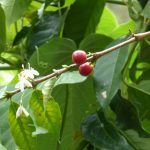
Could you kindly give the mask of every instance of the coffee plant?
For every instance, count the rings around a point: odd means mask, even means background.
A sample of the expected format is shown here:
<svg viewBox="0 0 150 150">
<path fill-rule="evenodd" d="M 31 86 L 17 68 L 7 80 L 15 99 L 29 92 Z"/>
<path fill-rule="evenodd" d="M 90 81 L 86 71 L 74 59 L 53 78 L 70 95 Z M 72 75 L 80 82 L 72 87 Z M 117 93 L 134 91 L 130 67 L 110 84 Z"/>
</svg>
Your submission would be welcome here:
<svg viewBox="0 0 150 150">
<path fill-rule="evenodd" d="M 0 150 L 150 150 L 150 0 L 0 0 Z M 128 11 L 129 17 L 128 21 L 122 23 L 118 23 L 117 16 L 109 9 L 108 4 L 118 7 L 126 7 Z M 121 16 L 125 12 L 116 12 Z"/>
</svg>

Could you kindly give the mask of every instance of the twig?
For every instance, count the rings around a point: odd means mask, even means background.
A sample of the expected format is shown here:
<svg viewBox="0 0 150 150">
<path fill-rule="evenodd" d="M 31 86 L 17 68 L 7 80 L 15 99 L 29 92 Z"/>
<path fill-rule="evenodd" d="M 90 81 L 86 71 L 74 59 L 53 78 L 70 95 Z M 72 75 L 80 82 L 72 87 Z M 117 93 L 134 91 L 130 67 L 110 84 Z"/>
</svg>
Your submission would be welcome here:
<svg viewBox="0 0 150 150">
<path fill-rule="evenodd" d="M 101 56 L 106 55 L 106 54 L 118 49 L 119 48 L 120 48 L 131 43 L 133 43 L 133 42 L 142 40 L 149 36 L 150 36 L 150 31 L 147 32 L 135 34 L 133 34 L 131 38 L 114 46 L 111 47 L 99 52 L 94 53 L 89 57 L 88 57 L 87 61 L 94 61 L 100 58 Z M 68 72 L 66 71 L 70 70 L 75 67 L 79 65 L 73 64 L 70 65 L 65 68 L 64 68 L 57 70 L 50 74 L 40 78 L 40 79 L 33 80 L 32 83 L 33 87 L 37 86 L 40 83 L 44 81 L 53 77 L 61 75 L 63 73 Z M 19 89 L 12 91 L 8 91 L 6 92 L 4 97 L 2 98 L 11 98 L 11 97 L 21 91 L 19 90 L 21 89 Z"/>
</svg>

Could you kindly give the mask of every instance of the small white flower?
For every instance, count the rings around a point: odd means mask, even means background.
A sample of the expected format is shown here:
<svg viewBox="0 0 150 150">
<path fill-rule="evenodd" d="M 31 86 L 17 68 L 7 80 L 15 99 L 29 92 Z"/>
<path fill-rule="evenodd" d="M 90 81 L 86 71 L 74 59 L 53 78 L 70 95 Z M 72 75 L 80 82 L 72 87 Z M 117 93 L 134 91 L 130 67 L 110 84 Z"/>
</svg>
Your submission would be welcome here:
<svg viewBox="0 0 150 150">
<path fill-rule="evenodd" d="M 27 79 L 34 79 L 34 76 L 38 76 L 39 74 L 40 73 L 32 68 L 29 69 L 24 69 L 20 74 L 21 76 L 26 78 Z"/>
<path fill-rule="evenodd" d="M 20 107 L 18 107 L 16 114 L 16 118 L 18 118 L 22 113 L 22 108 Z"/>
<path fill-rule="evenodd" d="M 17 110 L 16 114 L 16 118 L 20 117 L 23 112 L 27 118 L 29 115 L 29 114 L 25 108 L 21 105 L 20 105 Z"/>
<path fill-rule="evenodd" d="M 22 70 L 18 76 L 19 77 L 19 81 L 16 85 L 15 88 L 22 90 L 20 91 L 23 92 L 25 88 L 26 87 L 32 87 L 31 80 L 34 79 L 34 76 L 38 76 L 39 74 L 40 73 L 31 67 L 30 68 L 30 64 L 28 64 L 28 69 L 24 69 L 24 65 L 22 65 L 23 69 L 23 72 Z"/>
<path fill-rule="evenodd" d="M 24 66 L 22 66 L 23 68 L 23 70 L 20 74 L 20 76 L 25 78 L 28 79 L 34 79 L 34 76 L 38 76 L 39 74 L 39 72 L 33 68 L 29 66 L 31 65 L 29 63 L 28 65 L 28 69 L 24 69 Z"/>
<path fill-rule="evenodd" d="M 32 84 L 29 82 L 31 81 L 29 81 L 25 78 L 19 76 L 19 81 L 15 86 L 15 88 L 20 89 L 21 92 L 23 92 L 26 86 L 27 87 L 32 87 Z"/>
</svg>

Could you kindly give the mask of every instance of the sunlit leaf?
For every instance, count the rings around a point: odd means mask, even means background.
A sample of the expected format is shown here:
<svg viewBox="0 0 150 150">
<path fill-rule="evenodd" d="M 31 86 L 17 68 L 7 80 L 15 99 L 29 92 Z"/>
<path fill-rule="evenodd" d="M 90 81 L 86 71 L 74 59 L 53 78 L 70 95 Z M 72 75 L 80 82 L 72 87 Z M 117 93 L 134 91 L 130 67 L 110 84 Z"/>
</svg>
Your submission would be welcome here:
<svg viewBox="0 0 150 150">
<path fill-rule="evenodd" d="M 109 8 L 105 7 L 99 23 L 96 30 L 96 33 L 107 35 L 110 35 L 112 33 L 114 29 L 118 27 L 118 24 L 117 19 L 115 15 L 113 13 Z"/>
<path fill-rule="evenodd" d="M 36 141 L 35 137 L 32 137 L 32 132 L 35 131 L 35 128 L 32 120 L 30 116 L 27 117 L 23 114 L 21 114 L 21 116 L 17 118 L 16 117 L 16 112 L 19 106 L 17 103 L 13 102 L 11 102 L 11 104 L 9 108 L 9 115 L 8 117 L 9 121 L 10 129 L 15 141 L 19 148 L 23 149 L 34 150 L 35 150 L 36 142 Z"/>
<path fill-rule="evenodd" d="M 19 18 L 23 16 L 24 13 L 28 7 L 31 1 L 32 0 L 1 0 L 0 2 L 2 6 L 4 9 L 6 17 L 7 22 L 9 25 L 14 22 L 18 20 Z"/>
<path fill-rule="evenodd" d="M 111 32 L 110 36 L 115 39 L 120 37 L 124 35 L 126 35 L 130 32 L 128 31 L 134 31 L 135 29 L 135 23 L 131 20 L 129 20 L 129 21 L 119 25 L 118 27 L 114 29 L 112 33 Z"/>
<path fill-rule="evenodd" d="M 3 150 L 7 150 L 1 143 L 0 145 L 0 149 Z"/>
<path fill-rule="evenodd" d="M 61 115 L 58 104 L 52 98 L 47 101 L 44 107 L 43 97 L 43 93 L 42 95 L 41 91 L 35 90 L 37 91 L 34 91 L 30 100 L 30 107 L 32 110 L 36 123 L 39 127 L 45 128 L 48 132 L 52 134 L 58 138 L 59 138 L 59 135 L 61 123 Z M 45 106 L 45 110 L 44 108 Z"/>
</svg>

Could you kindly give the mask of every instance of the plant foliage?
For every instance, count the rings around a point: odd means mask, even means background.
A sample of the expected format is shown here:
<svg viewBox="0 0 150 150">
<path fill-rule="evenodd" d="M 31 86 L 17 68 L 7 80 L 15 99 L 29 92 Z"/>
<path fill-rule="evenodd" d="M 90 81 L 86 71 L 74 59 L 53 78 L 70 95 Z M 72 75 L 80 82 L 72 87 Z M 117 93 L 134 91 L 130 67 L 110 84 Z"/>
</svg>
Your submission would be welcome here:
<svg viewBox="0 0 150 150">
<path fill-rule="evenodd" d="M 0 0 L 0 101 L 0 150 L 79 150 L 150 150 L 150 46 L 150 38 L 132 43 L 107 54 L 98 59 L 91 62 L 94 67 L 93 73 L 87 77 L 80 75 L 76 67 L 64 73 L 58 74 L 61 68 L 66 68 L 72 63 L 71 58 L 72 52 L 78 49 L 86 51 L 89 57 L 93 53 L 98 52 L 127 40 L 131 36 L 129 30 L 133 32 L 145 32 L 150 30 L 150 0 L 127 0 L 125 1 L 117 0 L 28 0 Z M 40 73 L 40 77 L 53 73 L 58 73 L 56 77 L 44 81 L 35 86 L 29 90 L 13 95 L 10 99 L 7 95 L 11 94 L 5 91 L 14 90 L 15 86 L 18 81 L 18 75 L 22 69 L 22 64 L 24 64 L 25 68 L 29 67 L 29 64 Z M 107 7 L 107 3 L 112 3 L 114 6 L 127 7 L 129 15 L 129 20 L 121 24 L 117 21 L 117 16 Z M 21 105 L 25 109 L 19 112 L 19 117 L 16 117 L 16 113 Z M 29 112 L 26 115 L 25 111 Z"/>
</svg>

